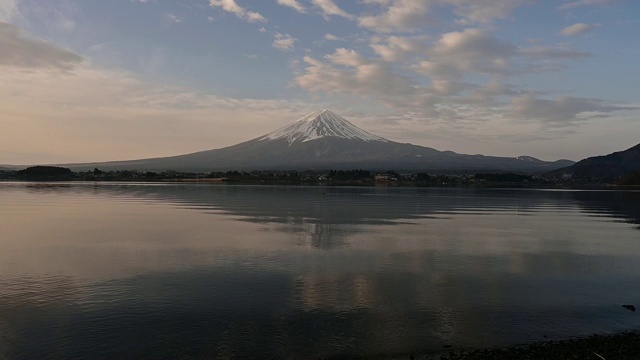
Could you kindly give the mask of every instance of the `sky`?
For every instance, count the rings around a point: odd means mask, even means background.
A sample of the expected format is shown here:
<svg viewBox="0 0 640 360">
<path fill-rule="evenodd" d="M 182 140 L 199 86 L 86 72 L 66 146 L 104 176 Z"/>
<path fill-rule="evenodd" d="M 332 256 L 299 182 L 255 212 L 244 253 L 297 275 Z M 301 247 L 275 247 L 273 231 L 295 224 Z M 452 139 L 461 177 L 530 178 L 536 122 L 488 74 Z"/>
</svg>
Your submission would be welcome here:
<svg viewBox="0 0 640 360">
<path fill-rule="evenodd" d="M 365 130 L 388 139 L 462 153 L 507 156 L 530 155 L 544 160 L 577 159 L 623 150 L 640 143 L 640 41 L 640 1 L 630 0 L 187 0 L 0 0 L 0 164 L 41 164 L 122 160 L 174 155 L 225 147 L 261 136 L 319 109 L 331 109 Z"/>
</svg>

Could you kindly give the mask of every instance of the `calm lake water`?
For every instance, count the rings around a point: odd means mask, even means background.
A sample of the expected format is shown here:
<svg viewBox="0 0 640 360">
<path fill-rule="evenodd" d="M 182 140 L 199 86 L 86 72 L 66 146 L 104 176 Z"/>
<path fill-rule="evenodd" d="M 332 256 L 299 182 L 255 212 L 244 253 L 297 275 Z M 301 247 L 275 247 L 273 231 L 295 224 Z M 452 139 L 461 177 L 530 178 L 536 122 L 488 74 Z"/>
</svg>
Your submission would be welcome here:
<svg viewBox="0 0 640 360">
<path fill-rule="evenodd" d="M 640 305 L 640 192 L 458 189 L 289 187 L 161 184 L 62 184 L 0 183 L 0 359 L 108 359 L 319 358 L 347 356 L 408 358 L 408 354 L 440 351 L 445 344 L 458 348 L 516 344 L 640 328 L 640 316 L 621 307 L 622 303 Z"/>
</svg>

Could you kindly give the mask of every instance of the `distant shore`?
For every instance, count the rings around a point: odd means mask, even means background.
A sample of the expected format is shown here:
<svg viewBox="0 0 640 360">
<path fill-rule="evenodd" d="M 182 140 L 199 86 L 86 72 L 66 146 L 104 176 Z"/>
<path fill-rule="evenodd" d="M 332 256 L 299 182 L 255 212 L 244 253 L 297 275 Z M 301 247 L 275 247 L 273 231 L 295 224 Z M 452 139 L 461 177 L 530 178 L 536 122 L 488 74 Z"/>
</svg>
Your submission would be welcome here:
<svg viewBox="0 0 640 360">
<path fill-rule="evenodd" d="M 587 360 L 640 360 L 640 332 L 629 331 L 610 335 L 594 335 L 583 338 L 541 342 L 530 344 L 499 348 L 481 349 L 466 349 L 462 350 L 453 348 L 445 349 L 441 352 L 436 354 L 422 354 L 408 355 L 404 357 L 397 357 L 393 359 L 440 360 L 482 360 L 487 359 L 496 360 L 570 360 L 574 359 Z"/>
<path fill-rule="evenodd" d="M 533 184 L 511 183 L 500 183 L 462 184 L 458 183 L 444 184 L 405 182 L 390 182 L 382 183 L 370 181 L 326 181 L 322 182 L 312 181 L 299 182 L 281 181 L 236 181 L 223 178 L 195 178 L 191 179 L 118 179 L 108 180 L 50 179 L 31 180 L 19 179 L 0 179 L 0 183 L 5 182 L 46 183 L 102 183 L 106 184 L 113 183 L 152 184 L 193 184 L 267 186 L 285 186 L 352 187 L 376 187 L 421 188 L 465 188 L 488 189 L 527 189 L 552 190 L 640 190 L 640 185 L 596 184 Z"/>
<path fill-rule="evenodd" d="M 452 174 L 418 172 L 376 171 L 358 169 L 346 170 L 328 170 L 282 171 L 266 170 L 246 172 L 235 171 L 202 173 L 190 172 L 181 172 L 169 170 L 159 173 L 148 171 L 125 170 L 111 171 L 94 170 L 75 172 L 68 168 L 52 166 L 34 166 L 21 170 L 0 170 L 0 181 L 76 181 L 99 182 L 107 181 L 128 182 L 181 182 L 204 183 L 224 183 L 258 185 L 305 185 L 338 186 L 387 186 L 410 187 L 477 187 L 565 189 L 634 189 L 640 187 L 640 174 L 616 179 L 570 179 L 546 178 L 540 175 L 500 172 L 477 172 L 469 171 Z"/>
</svg>

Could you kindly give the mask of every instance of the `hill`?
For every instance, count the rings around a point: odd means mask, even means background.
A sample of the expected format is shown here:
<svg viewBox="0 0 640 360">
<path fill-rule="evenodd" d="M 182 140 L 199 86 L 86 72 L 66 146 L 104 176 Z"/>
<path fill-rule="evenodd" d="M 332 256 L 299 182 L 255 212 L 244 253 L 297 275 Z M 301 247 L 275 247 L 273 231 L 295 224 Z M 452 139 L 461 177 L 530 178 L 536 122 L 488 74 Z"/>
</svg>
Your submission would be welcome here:
<svg viewBox="0 0 640 360">
<path fill-rule="evenodd" d="M 621 177 L 632 173 L 640 171 L 640 144 L 626 150 L 602 156 L 591 157 L 580 161 L 573 165 L 559 169 L 546 174 L 547 177 L 556 178 L 570 178 L 575 180 L 594 181 L 598 182 L 605 181 L 615 181 Z"/>
</svg>

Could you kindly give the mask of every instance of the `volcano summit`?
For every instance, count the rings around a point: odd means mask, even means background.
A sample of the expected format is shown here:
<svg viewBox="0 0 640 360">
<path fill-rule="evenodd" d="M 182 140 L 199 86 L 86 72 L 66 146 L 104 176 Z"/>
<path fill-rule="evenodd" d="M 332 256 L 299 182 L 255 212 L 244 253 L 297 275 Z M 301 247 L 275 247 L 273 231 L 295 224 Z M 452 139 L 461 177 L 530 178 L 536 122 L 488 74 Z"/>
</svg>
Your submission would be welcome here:
<svg viewBox="0 0 640 360">
<path fill-rule="evenodd" d="M 462 170 L 544 172 L 571 165 L 572 161 L 562 160 L 554 162 L 546 162 L 527 156 L 513 158 L 458 154 L 450 151 L 439 151 L 432 148 L 396 142 L 377 136 L 359 128 L 330 110 L 321 110 L 310 114 L 289 125 L 249 141 L 223 148 L 170 157 L 99 163 L 62 165 L 75 170 L 88 170 L 96 167 L 102 170 L 122 170 L 161 171 L 167 170 L 204 172 L 230 170 L 266 170 L 349 169 L 354 168 L 378 170 L 397 169 L 431 171 L 458 171 Z"/>
<path fill-rule="evenodd" d="M 327 137 L 334 137 L 346 139 L 369 141 L 378 141 L 387 142 L 388 140 L 369 133 L 357 127 L 333 112 L 329 110 L 323 110 L 314 112 L 293 123 L 259 138 L 259 140 L 273 140 L 286 139 L 290 145 L 297 142 L 305 142 Z"/>
</svg>

